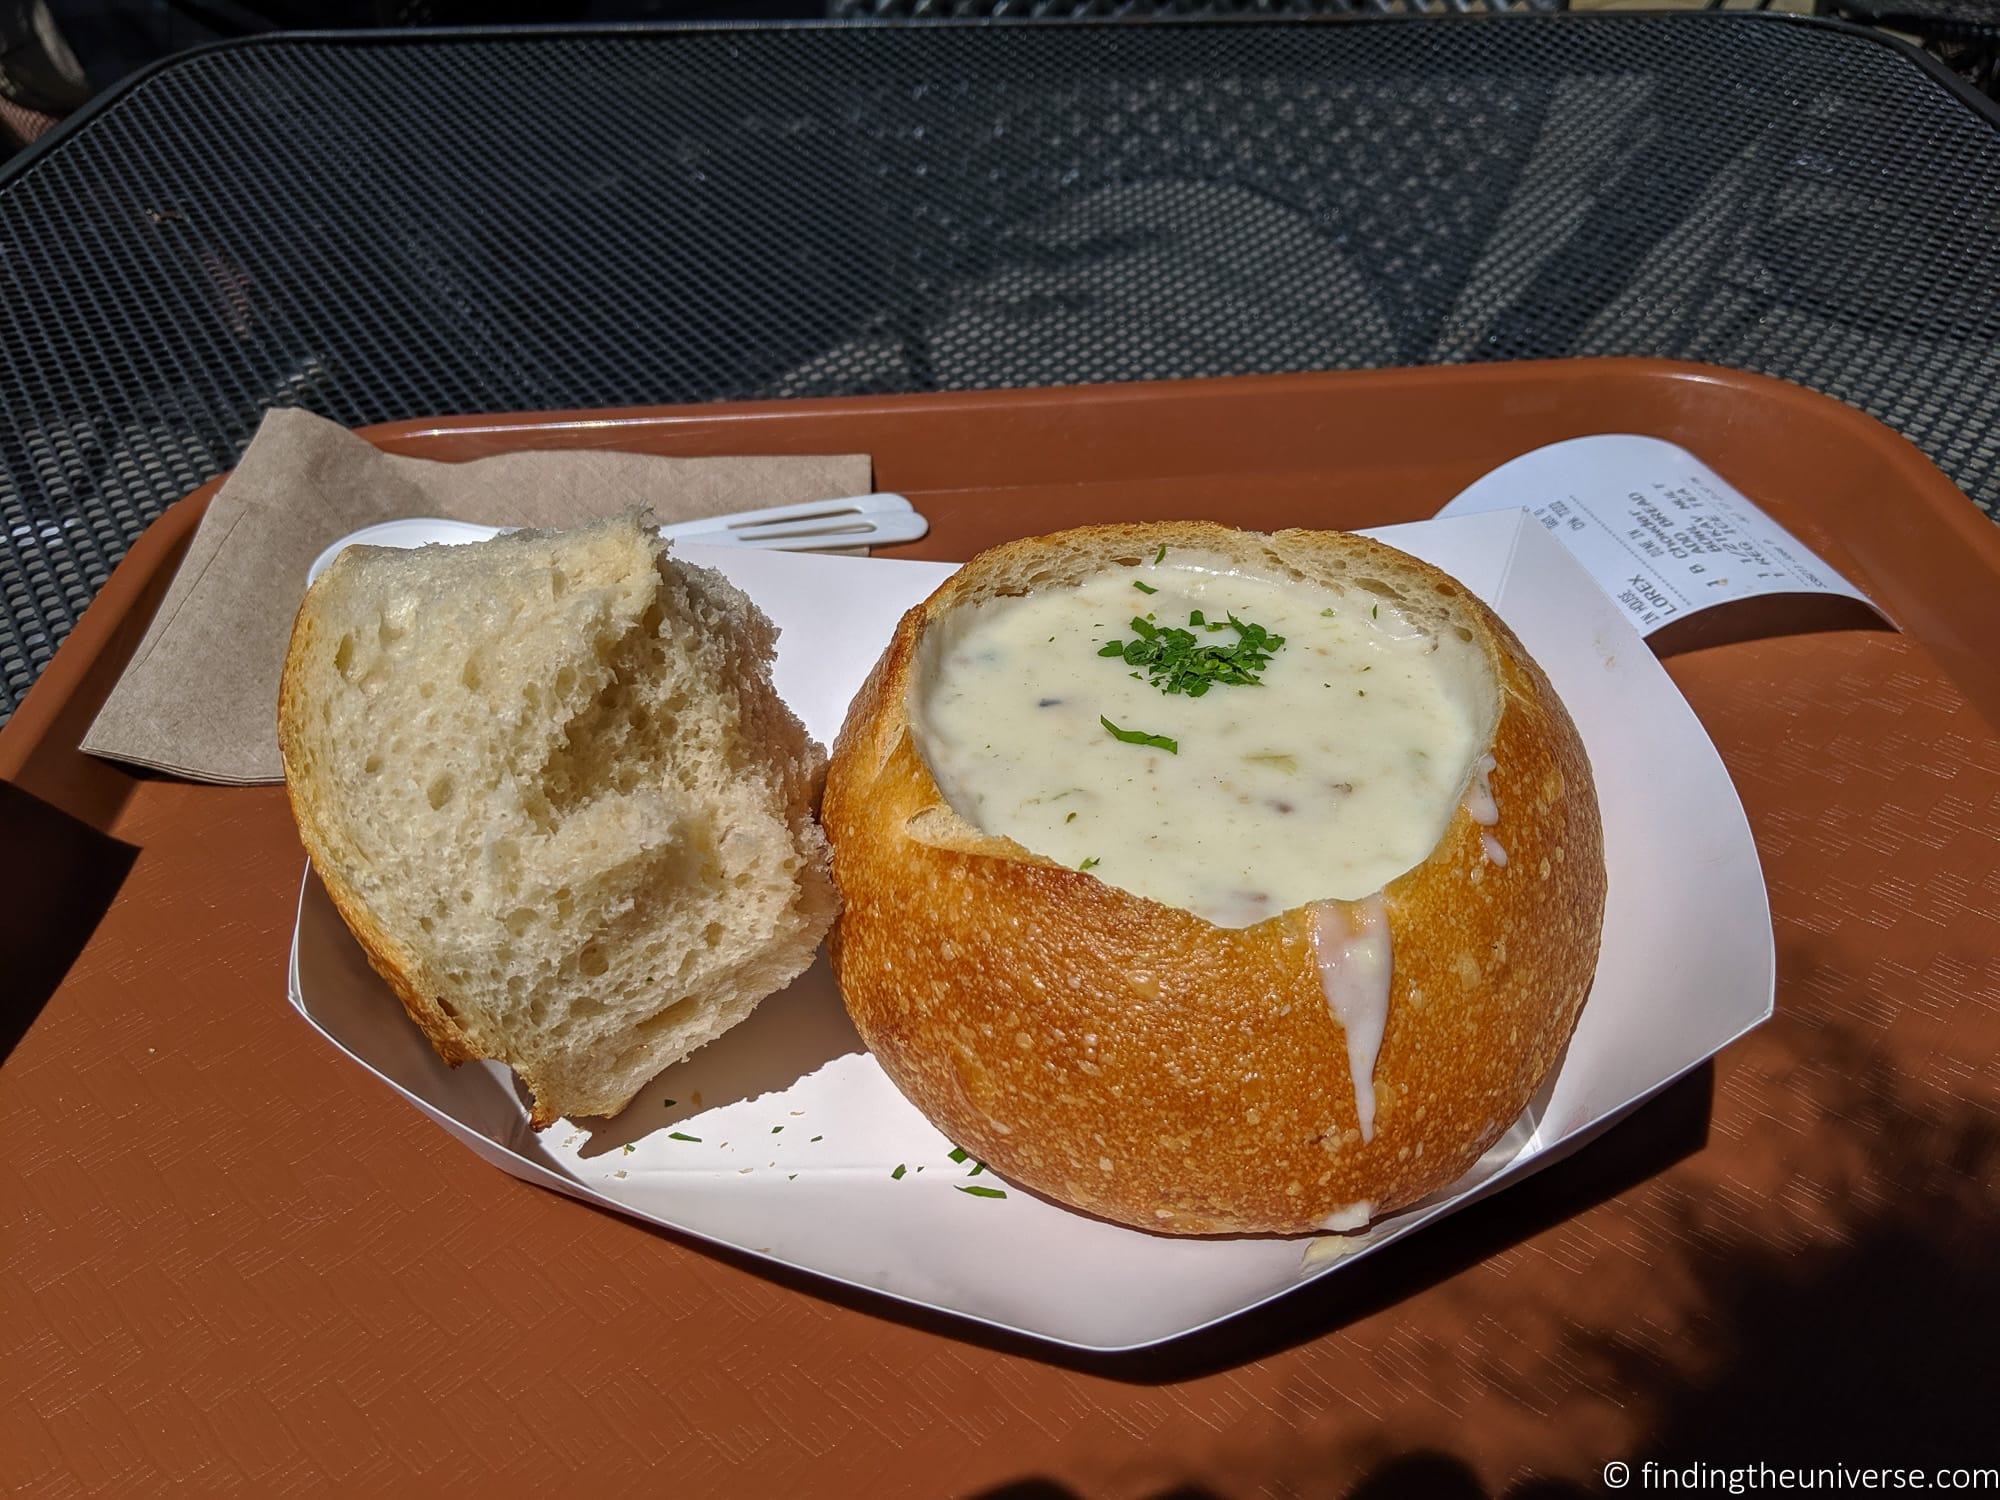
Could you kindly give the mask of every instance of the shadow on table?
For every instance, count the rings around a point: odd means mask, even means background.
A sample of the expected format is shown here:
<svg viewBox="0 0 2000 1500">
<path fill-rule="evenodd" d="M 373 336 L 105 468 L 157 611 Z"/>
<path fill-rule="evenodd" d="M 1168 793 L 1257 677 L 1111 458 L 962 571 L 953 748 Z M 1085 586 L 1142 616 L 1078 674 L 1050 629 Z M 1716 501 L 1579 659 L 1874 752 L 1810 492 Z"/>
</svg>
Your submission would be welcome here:
<svg viewBox="0 0 2000 1500">
<path fill-rule="evenodd" d="M 1055 1481 L 1039 1477 L 1009 1482 L 975 1493 L 970 1500 L 1081 1500 L 1078 1492 Z M 1166 1489 L 1146 1493 L 1145 1500 L 1220 1500 L 1216 1492 L 1204 1486 L 1189 1484 L 1178 1484 Z"/>
<path fill-rule="evenodd" d="M 1991 1290 L 1995 1246 L 2000 1244 L 2000 1124 L 1974 1076 L 1941 1101 L 1914 1090 L 1898 1062 L 1851 1027 L 1819 1027 L 1812 1039 L 1810 1077 L 1791 1080 L 1809 1091 L 1818 1116 L 1807 1130 L 1759 1116 L 1746 1171 L 1774 1161 L 1785 1168 L 1788 1223 L 1783 1232 L 1757 1232 L 1687 1189 L 1658 1196 L 1700 1315 L 1665 1351 L 1645 1328 L 1574 1328 L 1557 1357 L 1611 1389 L 1642 1393 L 1637 1451 L 1596 1454 L 1586 1469 L 1616 1460 L 1629 1465 L 1634 1490 L 1646 1462 L 1685 1471 L 1689 1465 L 1940 1468 L 1991 1464 L 1995 1348 L 2000 1346 L 2000 1303 Z M 1436 1451 L 1399 1457 L 1369 1477 L 1357 1496 L 1485 1495 L 1472 1469 L 1457 1457 Z M 1507 1500 L 1603 1494 L 1599 1484 L 1540 1479 L 1504 1491 Z"/>
<path fill-rule="evenodd" d="M 1994 1349 L 2000 1345 L 2000 1301 L 1993 1292 L 1994 1247 L 2000 1246 L 2000 1122 L 1971 1100 L 1946 1119 L 1903 1111 L 1883 1117 L 1877 1100 L 1872 1156 L 1903 1175 L 1891 1179 L 1888 1199 L 1868 1191 L 1836 1199 L 1837 1235 L 1804 1249 L 1773 1238 L 1743 1245 L 1688 1225 L 1697 1249 L 1691 1258 L 1711 1345 L 1705 1371 L 1662 1369 L 1657 1353 L 1619 1335 L 1573 1339 L 1577 1351 L 1619 1382 L 1656 1392 L 1656 1412 L 1643 1453 L 1603 1457 L 1664 1463 L 1931 1466 L 1993 1463 Z"/>
<path fill-rule="evenodd" d="M 1598 1454 L 1586 1467 L 1622 1461 L 1635 1491 L 1648 1462 L 1684 1473 L 1695 1464 L 1726 1470 L 1758 1466 L 1936 1469 L 1992 1464 L 1993 1351 L 2000 1342 L 2000 1302 L 1992 1293 L 1992 1251 L 2000 1241 L 2000 1124 L 1970 1101 L 1948 1118 L 1900 1111 L 1881 1121 L 1875 1144 L 1877 1161 L 1907 1166 L 1902 1196 L 1890 1202 L 1840 1201 L 1838 1215 L 1860 1214 L 1840 1238 L 1806 1249 L 1779 1242 L 1728 1243 L 1684 1213 L 1708 1350 L 1696 1370 L 1668 1367 L 1640 1335 L 1573 1334 L 1565 1357 L 1603 1372 L 1614 1387 L 1647 1392 L 1653 1408 L 1637 1452 Z M 1472 1466 L 1452 1454 L 1428 1449 L 1389 1460 L 1348 1493 L 1355 1499 L 1489 1497 Z M 1497 1492 L 1507 1500 L 1564 1500 L 1607 1492 L 1597 1483 L 1539 1477 Z M 1802 1481 L 1793 1487 L 1806 1494 L 1829 1487 Z"/>
<path fill-rule="evenodd" d="M 1346 1494 L 1346 1500 L 1487 1500 L 1488 1493 L 1470 1467 L 1447 1454 L 1424 1450 L 1399 1457 L 1376 1469 Z M 1009 1482 L 977 1493 L 972 1500 L 1084 1500 L 1080 1492 L 1050 1479 L 1036 1478 Z M 1506 1500 L 1563 1500 L 1589 1492 L 1564 1482 L 1533 1481 L 1508 1491 Z M 1182 1484 L 1148 1493 L 1145 1500 L 1216 1500 L 1216 1492 L 1202 1485 Z"/>
<path fill-rule="evenodd" d="M 83 950 L 133 864 L 138 851 L 8 782 L 0 782 L 0 1060 L 10 1054 Z"/>
<path fill-rule="evenodd" d="M 1596 1466 L 1615 1460 L 1631 1464 L 1945 1466 L 1989 1463 L 1993 1349 L 2000 1346 L 2000 1300 L 1991 1295 L 1992 1247 L 2000 1242 L 2000 1122 L 1977 1069 L 1948 1093 L 1926 1088 L 1867 1028 L 1820 1016 L 1790 1039 L 1769 1111 L 1752 1112 L 1727 1180 L 1709 1181 L 1698 1171 L 1656 1181 L 1706 1144 L 1715 1089 L 1713 1064 L 1703 1065 L 1571 1158 L 1268 1307 L 1156 1349 L 1109 1356 L 1072 1352 L 900 1304 L 707 1246 L 693 1247 L 826 1302 L 993 1350 L 1132 1384 L 1160 1385 L 1213 1374 L 1317 1340 L 1410 1298 L 1643 1184 L 1651 1239 L 1670 1248 L 1671 1264 L 1602 1265 L 1596 1275 L 1675 1276 L 1686 1314 L 1665 1346 L 1657 1324 L 1571 1323 L 1546 1358 L 1590 1388 L 1629 1393 L 1633 1451 L 1577 1455 L 1588 1479 L 1534 1477 L 1501 1492 L 1509 1500 L 1597 1494 Z M 1470 1442 L 1464 1455 L 1429 1448 L 1398 1455 L 1364 1477 L 1354 1493 L 1368 1497 L 1485 1495 Z M 991 1494 L 990 1500 L 1062 1500 L 1058 1482 L 1035 1475 Z M 1495 1392 L 1529 1404 L 1532 1390 Z"/>
<path fill-rule="evenodd" d="M 1468 1458 L 1432 1447 L 1401 1454 L 1375 1468 L 1347 1493 L 1358 1500 L 1449 1500 L 1496 1495 L 1512 1500 L 1562 1500 L 1607 1492 L 1594 1476 L 1604 1463 L 1623 1462 L 1636 1491 L 1644 1468 L 1741 1470 L 1755 1467 L 1944 1469 L 1992 1464 L 1993 1350 L 2000 1345 L 2000 1301 L 1992 1293 L 1993 1246 L 2000 1243 L 2000 1123 L 1974 1085 L 1939 1104 L 1912 1093 L 1894 1061 L 1848 1029 L 1832 1025 L 1814 1037 L 1812 1092 L 1820 1120 L 1803 1132 L 1775 1117 L 1760 1120 L 1755 1159 L 1785 1164 L 1796 1182 L 1831 1186 L 1816 1203 L 1793 1203 L 1789 1232 L 1757 1234 L 1694 1190 L 1669 1186 L 1652 1200 L 1670 1242 L 1686 1247 L 1675 1268 L 1688 1274 L 1697 1317 L 1663 1350 L 1654 1328 L 1574 1327 L 1551 1357 L 1606 1388 L 1637 1394 L 1634 1451 L 1579 1455 L 1583 1478 L 1538 1477 L 1489 1491 Z M 1589 1194 L 1560 1167 L 1505 1194 L 1510 1215 L 1539 1193 L 1538 1221 L 1567 1199 L 1582 1207 Z M 1475 1230 L 1482 1254 L 1501 1237 L 1497 1213 L 1482 1221 L 1475 1210 L 1453 1221 L 1456 1233 Z M 1580 1165 L 1647 1121 L 1643 1113 L 1575 1161 Z M 1591 1170 L 1606 1185 L 1616 1177 L 1609 1151 Z M 1660 1130 L 1692 1101 L 1680 1101 L 1649 1127 Z M 1835 1120 L 1864 1126 L 1858 1137 L 1825 1128 Z M 1829 1487 L 1803 1479 L 1792 1487 L 1809 1494 Z M 1755 1197 L 1754 1177 L 1738 1184 Z M 1523 1218 L 1515 1237 L 1536 1226 Z M 1312 1338 L 1329 1324 L 1309 1323 Z"/>
<path fill-rule="evenodd" d="M 1775 1239 L 1744 1242 L 1683 1204 L 1676 1238 L 1690 1242 L 1704 1358 L 1668 1364 L 1644 1332 L 1577 1331 L 1559 1353 L 1565 1363 L 1597 1371 L 1612 1388 L 1643 1392 L 1649 1404 L 1635 1450 L 1584 1457 L 1585 1479 L 1534 1477 L 1493 1491 L 1466 1458 L 1432 1447 L 1385 1460 L 1344 1493 L 1352 1500 L 1574 1500 L 1609 1492 L 1593 1475 L 1612 1460 L 1625 1464 L 1635 1493 L 1648 1462 L 1686 1475 L 1694 1464 L 1714 1469 L 1866 1467 L 1931 1470 L 1992 1465 L 1993 1350 L 2000 1345 L 2000 1301 L 1992 1293 L 1992 1248 L 2000 1242 L 2000 1125 L 1974 1101 L 1943 1117 L 1912 1111 L 1876 1115 L 1875 1162 L 1908 1168 L 1901 1198 L 1837 1202 L 1836 1217 L 1856 1216 L 1840 1236 L 1805 1248 Z M 1073 1490 L 1036 1478 L 986 1491 L 978 1500 L 1076 1500 Z M 1538 1222 L 1558 1200 L 1585 1197 L 1580 1184 L 1563 1184 L 1567 1162 L 1505 1196 L 1543 1191 Z M 1481 1255 L 1506 1236 L 1475 1209 L 1452 1221 L 1477 1228 Z M 1311 1339 L 1341 1319 L 1301 1319 Z M 1852 1061 L 1836 1044 L 1827 1060 L 1834 1069 Z M 1691 1480 L 1672 1485 L 1656 1477 L 1650 1488 L 1697 1489 Z M 1824 1492 L 1832 1486 L 1800 1480 L 1797 1493 Z M 1190 1486 L 1154 1498 L 1207 1493 Z M 1864 1082 L 1848 1092 L 1856 1101 L 1870 1094 Z M 1514 1238 L 1537 1227 L 1523 1217 Z"/>
</svg>

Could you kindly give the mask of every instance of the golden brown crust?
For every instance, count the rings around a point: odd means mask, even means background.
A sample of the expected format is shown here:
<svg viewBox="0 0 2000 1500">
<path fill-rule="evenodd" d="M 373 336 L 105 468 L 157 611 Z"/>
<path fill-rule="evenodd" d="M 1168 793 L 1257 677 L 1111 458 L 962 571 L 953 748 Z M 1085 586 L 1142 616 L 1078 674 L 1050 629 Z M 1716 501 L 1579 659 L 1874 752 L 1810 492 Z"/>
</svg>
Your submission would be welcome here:
<svg viewBox="0 0 2000 1500">
<path fill-rule="evenodd" d="M 383 978 L 444 1061 L 453 1066 L 485 1056 L 460 1029 L 419 974 L 419 959 L 384 930 L 342 873 L 343 863 L 334 856 L 319 798 L 321 785 L 296 728 L 307 705 L 301 680 L 312 652 L 318 623 L 308 597 L 297 614 L 289 641 L 279 690 L 278 735 L 288 800 L 306 852 L 328 895 L 376 973 Z"/>
<path fill-rule="evenodd" d="M 975 559 L 906 617 L 852 707 L 831 761 L 823 811 L 845 908 L 834 933 L 834 968 L 855 1024 L 894 1082 L 949 1136 L 1011 1180 L 1094 1214 L 1169 1233 L 1304 1231 L 1357 1203 L 1377 1214 L 1404 1206 L 1453 1181 L 1518 1117 L 1563 1051 L 1594 973 L 1604 896 L 1601 828 L 1587 759 L 1572 722 L 1543 674 L 1503 623 L 1448 576 L 1382 545 L 1340 533 L 1282 532 L 1268 538 L 1199 522 L 1081 529 L 1000 547 Z M 1431 857 L 1385 890 L 1394 954 L 1389 1018 L 1374 1076 L 1378 1104 L 1372 1141 L 1361 1141 L 1344 1035 L 1324 998 L 1305 908 L 1235 931 L 1130 894 L 969 827 L 950 810 L 911 740 L 904 707 L 917 648 L 929 623 L 968 601 L 1080 576 L 1063 559 L 1084 557 L 1087 572 L 1162 544 L 1224 552 L 1330 586 L 1389 594 L 1483 644 L 1500 686 L 1500 711 L 1489 745 L 1506 865 L 1484 854 L 1480 829 L 1461 807 Z"/>
</svg>

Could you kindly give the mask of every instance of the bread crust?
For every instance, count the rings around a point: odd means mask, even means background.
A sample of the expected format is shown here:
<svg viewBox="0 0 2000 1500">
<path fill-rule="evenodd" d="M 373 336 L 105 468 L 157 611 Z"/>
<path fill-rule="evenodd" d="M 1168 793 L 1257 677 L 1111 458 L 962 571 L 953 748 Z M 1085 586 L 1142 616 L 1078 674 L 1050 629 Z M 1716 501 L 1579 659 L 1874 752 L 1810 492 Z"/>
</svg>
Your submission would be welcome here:
<svg viewBox="0 0 2000 1500">
<path fill-rule="evenodd" d="M 442 1059 L 453 1067 L 487 1055 L 444 1008 L 441 986 L 423 979 L 419 957 L 385 930 L 347 879 L 330 830 L 331 811 L 320 798 L 324 782 L 310 772 L 311 753 L 297 729 L 305 720 L 307 704 L 303 678 L 313 654 L 319 621 L 309 602 L 298 611 L 289 641 L 279 689 L 278 733 L 287 797 L 303 844 L 322 885 L 374 971 L 386 982 Z"/>
<path fill-rule="evenodd" d="M 831 759 L 823 811 L 844 908 L 831 940 L 834 969 L 854 1023 L 892 1080 L 940 1129 L 1011 1181 L 1103 1218 L 1165 1233 L 1304 1232 L 1365 1205 L 1364 1218 L 1401 1208 L 1454 1181 L 1519 1117 L 1564 1050 L 1595 972 L 1605 888 L 1601 825 L 1587 757 L 1573 723 L 1542 672 L 1502 621 L 1446 574 L 1377 542 L 1337 532 L 1246 533 L 1206 522 L 1088 527 L 1009 544 L 980 555 L 907 614 L 852 707 Z M 1057 585 L 1151 555 L 1161 546 L 1202 549 L 1336 591 L 1369 590 L 1482 646 L 1500 689 L 1489 745 L 1506 865 L 1488 859 L 1478 825 L 1461 805 L 1430 856 L 1384 889 L 1393 953 L 1389 1016 L 1374 1074 L 1377 1103 L 1373 1139 L 1362 1141 L 1343 1031 L 1326 1003 L 1305 906 L 1245 929 L 1229 929 L 1129 893 L 971 827 L 948 806 L 912 740 L 906 707 L 918 648 L 928 628 L 954 609 L 1000 594 Z"/>
</svg>

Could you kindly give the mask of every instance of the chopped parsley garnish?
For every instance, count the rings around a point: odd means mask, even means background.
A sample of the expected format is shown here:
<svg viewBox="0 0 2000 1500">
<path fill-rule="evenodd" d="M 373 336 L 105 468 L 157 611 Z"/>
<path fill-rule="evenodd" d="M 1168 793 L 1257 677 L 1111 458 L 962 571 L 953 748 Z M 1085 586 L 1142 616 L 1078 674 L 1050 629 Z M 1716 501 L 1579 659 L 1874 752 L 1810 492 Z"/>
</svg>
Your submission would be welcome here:
<svg viewBox="0 0 2000 1500">
<path fill-rule="evenodd" d="M 670 1098 L 662 1100 L 664 1107 L 671 1108 L 675 1106 L 678 1101 Z"/>
<path fill-rule="evenodd" d="M 907 1168 L 905 1164 L 899 1164 L 890 1175 L 893 1180 L 899 1180 L 905 1176 Z"/>
<path fill-rule="evenodd" d="M 822 1140 L 824 1136 L 816 1135 L 810 1138 L 812 1142 L 817 1142 Z"/>
<path fill-rule="evenodd" d="M 1371 606 L 1371 619 L 1379 619 L 1379 603 Z"/>
<path fill-rule="evenodd" d="M 1138 580 L 1133 580 L 1133 587 L 1138 590 L 1150 595 L 1158 593 L 1158 589 L 1143 582 Z"/>
<path fill-rule="evenodd" d="M 1156 566 L 1163 561 L 1167 551 L 1166 545 L 1163 542 L 1160 546 L 1153 561 Z"/>
<path fill-rule="evenodd" d="M 1173 754 L 1178 754 L 1177 741 L 1171 737 L 1134 730 L 1121 729 L 1101 714 L 1100 722 L 1113 737 L 1124 743 L 1144 745 L 1161 749 Z"/>
<path fill-rule="evenodd" d="M 776 1125 L 771 1128 L 771 1133 L 774 1134 L 781 1133 L 784 1128 L 784 1125 Z"/>
<path fill-rule="evenodd" d="M 1257 685 L 1273 654 L 1285 645 L 1285 638 L 1229 613 L 1225 622 L 1209 621 L 1197 610 L 1190 612 L 1188 625 L 1213 633 L 1234 629 L 1237 639 L 1229 645 L 1201 644 L 1192 629 L 1158 625 L 1137 616 L 1129 621 L 1133 639 L 1108 641 L 1096 652 L 1099 657 L 1120 659 L 1128 666 L 1142 669 L 1153 687 L 1164 693 L 1200 697 L 1216 685 Z"/>
<path fill-rule="evenodd" d="M 983 1198 L 1005 1199 L 1008 1195 L 1005 1191 L 988 1187 L 973 1185 L 957 1184 L 957 1190 L 970 1195 Z"/>
<path fill-rule="evenodd" d="M 634 1153 L 636 1149 L 635 1145 L 629 1142 L 624 1144 L 622 1148 L 623 1154 L 629 1155 Z"/>
<path fill-rule="evenodd" d="M 677 1131 L 669 1133 L 669 1139 L 687 1142 L 700 1142 L 703 1138 L 690 1134 Z"/>
<path fill-rule="evenodd" d="M 985 1169 L 984 1163 L 976 1160 L 973 1169 L 968 1175 L 968 1177 L 975 1177 L 981 1174 Z"/>
<path fill-rule="evenodd" d="M 962 1148 L 954 1147 L 948 1154 L 948 1158 L 955 1163 L 961 1164 L 969 1159 L 969 1153 Z"/>
<path fill-rule="evenodd" d="M 1099 859 L 1095 856 L 1084 859 L 1078 867 L 1080 872 L 1087 872 L 1100 863 Z"/>
</svg>

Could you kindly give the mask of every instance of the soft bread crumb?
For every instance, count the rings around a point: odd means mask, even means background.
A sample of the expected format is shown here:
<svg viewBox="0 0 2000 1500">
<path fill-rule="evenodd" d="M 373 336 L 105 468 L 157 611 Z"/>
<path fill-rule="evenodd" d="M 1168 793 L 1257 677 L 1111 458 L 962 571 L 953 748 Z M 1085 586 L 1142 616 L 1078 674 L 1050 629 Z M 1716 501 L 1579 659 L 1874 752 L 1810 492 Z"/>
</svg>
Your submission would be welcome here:
<svg viewBox="0 0 2000 1500">
<path fill-rule="evenodd" d="M 656 533 L 635 514 L 571 532 L 517 532 L 472 546 L 346 550 L 307 595 L 294 630 L 280 701 L 280 736 L 295 815 L 314 865 L 363 946 L 447 1061 L 492 1057 L 514 1066 L 534 1095 L 533 1123 L 618 1112 L 656 1073 L 727 1030 L 807 967 L 836 910 L 826 846 L 812 812 L 826 757 L 771 687 L 775 628 L 747 597 L 714 572 L 670 559 Z"/>
</svg>

